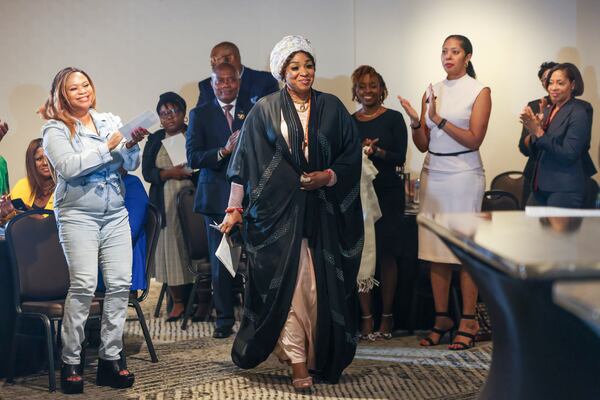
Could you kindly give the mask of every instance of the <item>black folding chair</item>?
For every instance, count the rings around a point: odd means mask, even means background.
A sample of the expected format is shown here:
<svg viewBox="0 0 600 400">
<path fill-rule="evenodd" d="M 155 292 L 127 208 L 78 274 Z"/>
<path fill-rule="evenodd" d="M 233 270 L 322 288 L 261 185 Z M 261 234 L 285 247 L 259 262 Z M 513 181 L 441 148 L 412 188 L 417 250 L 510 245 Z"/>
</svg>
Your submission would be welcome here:
<svg viewBox="0 0 600 400">
<path fill-rule="evenodd" d="M 147 298 L 150 288 L 151 271 L 153 270 L 155 259 L 155 253 L 159 235 L 161 228 L 161 215 L 159 211 L 153 204 L 149 203 L 146 215 L 146 221 L 144 227 L 146 235 L 146 247 L 145 272 L 146 288 L 139 294 L 134 290 L 130 296 L 128 305 L 134 308 L 138 319 L 153 363 L 159 362 L 158 360 L 142 309 L 140 303 Z"/>
<path fill-rule="evenodd" d="M 185 310 L 181 327 L 182 330 L 186 330 L 188 321 L 193 311 L 193 306 L 197 291 L 201 292 L 212 293 L 211 286 L 211 267 L 208 258 L 208 244 L 203 215 L 193 212 L 195 192 L 195 189 L 191 187 L 183 188 L 178 194 L 177 199 L 177 206 L 180 223 L 183 233 L 185 246 L 187 251 L 190 262 L 189 268 L 196 276 Z M 209 309 L 208 316 L 212 307 L 212 298 Z"/>
<path fill-rule="evenodd" d="M 519 208 L 522 209 L 524 208 L 525 204 L 521 204 L 522 200 L 523 193 L 524 177 L 522 172 L 518 171 L 508 171 L 500 174 L 494 177 L 490 185 L 490 190 L 500 190 L 512 194 L 518 201 Z M 523 202 L 527 200 L 525 199 Z"/>
<path fill-rule="evenodd" d="M 497 211 L 518 210 L 520 209 L 519 202 L 517 198 L 512 194 L 508 192 L 500 190 L 489 190 L 484 193 L 482 204 L 482 211 Z"/>
<path fill-rule="evenodd" d="M 55 351 L 58 355 L 60 344 L 60 328 L 63 316 L 65 299 L 70 285 L 68 266 L 58 238 L 58 232 L 53 212 L 48 210 L 32 210 L 19 215 L 10 221 L 6 229 L 6 238 L 9 250 L 13 280 L 14 301 L 16 308 L 16 318 L 11 349 L 9 370 L 7 378 L 8 383 L 14 381 L 18 337 L 30 336 L 20 331 L 26 319 L 39 320 L 43 326 L 47 351 L 49 391 L 56 391 L 55 368 Z M 102 303 L 94 299 L 91 304 L 89 319 L 101 319 Z M 85 365 L 85 346 L 82 350 L 81 364 Z"/>
</svg>

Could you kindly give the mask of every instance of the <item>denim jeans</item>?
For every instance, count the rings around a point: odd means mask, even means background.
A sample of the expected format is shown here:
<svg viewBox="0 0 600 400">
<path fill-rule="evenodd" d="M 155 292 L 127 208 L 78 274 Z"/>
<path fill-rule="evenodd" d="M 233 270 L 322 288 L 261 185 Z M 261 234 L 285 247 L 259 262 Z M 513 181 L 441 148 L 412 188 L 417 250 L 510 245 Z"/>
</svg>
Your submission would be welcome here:
<svg viewBox="0 0 600 400">
<path fill-rule="evenodd" d="M 85 336 L 84 329 L 97 285 L 99 264 L 102 271 L 106 287 L 101 326 L 101 342 L 99 350 L 99 357 L 106 360 L 118 360 L 123 347 L 122 338 L 126 318 L 131 277 L 132 253 L 131 235 L 126 207 L 104 210 L 93 207 L 87 210 L 68 207 L 56 210 L 60 241 L 69 267 L 70 287 L 66 298 L 62 329 L 62 359 L 65 363 L 75 365 L 80 363 L 80 353 Z"/>
</svg>

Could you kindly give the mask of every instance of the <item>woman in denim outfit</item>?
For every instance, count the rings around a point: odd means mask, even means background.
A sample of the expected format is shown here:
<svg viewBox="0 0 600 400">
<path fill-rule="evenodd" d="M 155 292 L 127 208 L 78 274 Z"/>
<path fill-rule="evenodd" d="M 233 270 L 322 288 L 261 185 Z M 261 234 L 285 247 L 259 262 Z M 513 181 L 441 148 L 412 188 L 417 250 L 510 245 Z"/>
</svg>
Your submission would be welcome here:
<svg viewBox="0 0 600 400">
<path fill-rule="evenodd" d="M 103 309 L 97 378 L 98 385 L 120 388 L 133 386 L 134 375 L 119 363 L 131 278 L 132 253 L 131 236 L 127 211 L 124 205 L 123 185 L 118 169 L 135 170 L 140 162 L 140 150 L 137 143 L 148 132 L 140 128 L 134 132 L 133 139 L 127 142 L 118 130 L 122 125 L 120 118 L 110 113 L 100 113 L 95 110 L 95 89 L 92 81 L 86 73 L 76 68 L 69 67 L 60 71 L 54 78 L 49 97 L 39 112 L 48 122 L 42 127 L 43 147 L 56 172 L 55 211 L 61 244 L 69 266 L 70 285 L 65 305 L 62 329 L 62 351 L 61 386 L 64 393 L 80 393 L 84 390 L 80 357 L 82 343 L 85 339 L 84 328 L 97 284 L 99 263 L 106 283 L 106 293 Z"/>
</svg>

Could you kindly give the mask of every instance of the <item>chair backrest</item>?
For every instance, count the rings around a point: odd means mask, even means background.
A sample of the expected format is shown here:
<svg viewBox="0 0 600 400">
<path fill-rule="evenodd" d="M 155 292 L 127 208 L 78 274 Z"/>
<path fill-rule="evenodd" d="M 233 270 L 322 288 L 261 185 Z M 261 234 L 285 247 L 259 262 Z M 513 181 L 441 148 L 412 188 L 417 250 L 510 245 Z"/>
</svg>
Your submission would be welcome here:
<svg viewBox="0 0 600 400">
<path fill-rule="evenodd" d="M 53 212 L 48 210 L 31 210 L 15 217 L 9 223 L 6 229 L 6 236 L 11 262 L 15 303 L 19 313 L 21 302 L 28 300 L 33 301 L 54 300 L 66 297 L 69 286 L 69 276 L 68 267 L 58 236 L 58 230 Z"/>
<path fill-rule="evenodd" d="M 520 208 L 518 199 L 512 194 L 508 192 L 500 190 L 489 190 L 484 193 L 482 204 L 482 211 L 486 211 L 519 210 Z"/>
<path fill-rule="evenodd" d="M 155 254 L 162 223 L 161 220 L 161 214 L 155 205 L 151 203 L 148 203 L 148 207 L 146 213 L 146 219 L 144 229 L 146 236 L 146 247 L 145 270 L 146 289 L 142 291 L 141 295 L 137 296 L 137 300 L 141 302 L 147 297 L 149 291 L 151 275 L 154 268 L 155 258 Z"/>
<path fill-rule="evenodd" d="M 523 173 L 519 171 L 508 171 L 500 174 L 495 177 L 492 181 L 490 187 L 491 190 L 499 190 L 511 193 L 514 197 L 518 199 L 522 199 L 523 192 L 524 178 Z"/>
<path fill-rule="evenodd" d="M 188 187 L 181 190 L 177 196 L 177 202 L 178 214 L 188 255 L 191 260 L 200 260 L 208 257 L 208 244 L 205 227 L 204 218 L 201 214 L 193 212 L 195 191 L 194 187 Z"/>
</svg>

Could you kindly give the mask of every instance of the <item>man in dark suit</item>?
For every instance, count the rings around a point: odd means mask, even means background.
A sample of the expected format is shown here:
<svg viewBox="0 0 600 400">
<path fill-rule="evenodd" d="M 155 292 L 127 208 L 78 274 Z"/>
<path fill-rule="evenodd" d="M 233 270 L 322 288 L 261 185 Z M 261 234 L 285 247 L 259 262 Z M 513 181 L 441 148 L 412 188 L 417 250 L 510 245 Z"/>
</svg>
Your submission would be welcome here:
<svg viewBox="0 0 600 400">
<path fill-rule="evenodd" d="M 268 72 L 254 70 L 242 65 L 240 53 L 238 48 L 234 43 L 228 42 L 221 42 L 213 47 L 210 56 L 211 69 L 222 63 L 232 64 L 237 70 L 241 79 L 241 83 L 238 98 L 250 104 L 254 104 L 262 97 L 279 90 L 279 86 L 277 80 Z M 214 94 L 211 83 L 210 77 L 199 82 L 199 97 L 196 105 L 199 106 L 214 99 Z"/>
<path fill-rule="evenodd" d="M 194 211 L 204 215 L 207 234 L 212 276 L 213 298 L 217 314 L 216 327 L 213 338 L 225 338 L 231 335 L 234 322 L 232 286 L 233 278 L 216 256 L 215 252 L 219 246 L 222 236 L 219 230 L 208 225 L 222 223 L 229 198 L 230 186 L 226 178 L 226 172 L 230 156 L 234 149 L 245 117 L 253 105 L 239 97 L 240 78 L 236 68 L 232 64 L 224 63 L 216 66 L 211 77 L 212 89 L 216 98 L 190 111 L 188 129 L 186 133 L 186 142 L 187 158 L 191 168 L 201 168 L 197 186 Z"/>
</svg>

